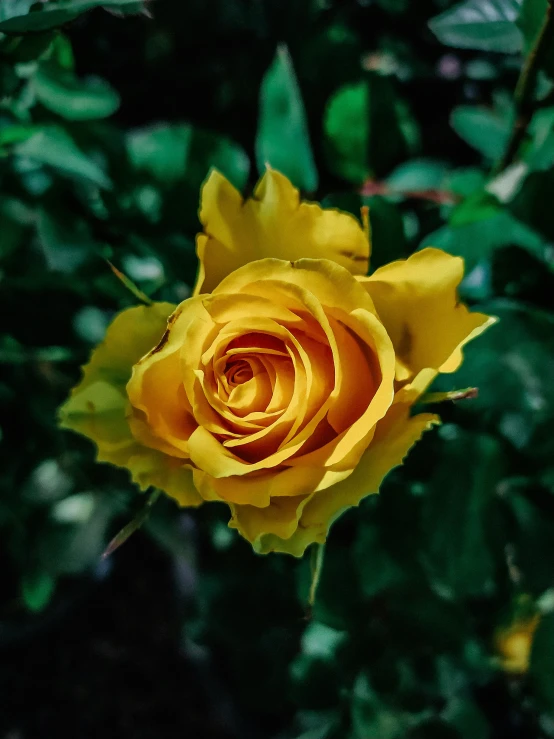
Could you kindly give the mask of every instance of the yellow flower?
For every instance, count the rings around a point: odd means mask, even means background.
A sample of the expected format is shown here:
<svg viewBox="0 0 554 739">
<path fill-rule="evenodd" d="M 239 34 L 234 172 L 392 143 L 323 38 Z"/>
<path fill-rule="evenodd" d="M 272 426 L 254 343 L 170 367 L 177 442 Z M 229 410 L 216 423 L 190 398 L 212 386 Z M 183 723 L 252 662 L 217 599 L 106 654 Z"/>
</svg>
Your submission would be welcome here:
<svg viewBox="0 0 554 739">
<path fill-rule="evenodd" d="M 331 523 L 345 510 L 377 490 L 386 474 L 400 463 L 422 433 L 440 420 L 430 413 L 410 417 L 411 407 L 438 373 L 455 371 L 462 360 L 461 347 L 496 320 L 460 305 L 455 291 L 463 276 L 463 261 L 429 248 L 367 276 L 370 242 L 353 216 L 300 201 L 298 192 L 285 177 L 270 168 L 246 202 L 222 175 L 213 171 L 202 190 L 200 217 L 204 230 L 197 240 L 200 269 L 194 296 L 177 306 L 162 303 L 129 309 L 117 316 L 84 371 L 84 377 L 60 412 L 62 425 L 86 435 L 98 445 L 98 460 L 126 467 L 141 488 L 159 487 L 185 507 L 208 501 L 224 501 L 233 513 L 230 523 L 260 552 L 279 551 L 300 556 L 311 542 L 324 543 Z"/>
<path fill-rule="evenodd" d="M 540 620 L 540 614 L 535 614 L 526 618 L 518 620 L 509 626 L 498 629 L 495 638 L 495 645 L 496 651 L 500 658 L 500 665 L 504 671 L 514 674 L 523 674 L 528 671 L 534 635 Z"/>
</svg>

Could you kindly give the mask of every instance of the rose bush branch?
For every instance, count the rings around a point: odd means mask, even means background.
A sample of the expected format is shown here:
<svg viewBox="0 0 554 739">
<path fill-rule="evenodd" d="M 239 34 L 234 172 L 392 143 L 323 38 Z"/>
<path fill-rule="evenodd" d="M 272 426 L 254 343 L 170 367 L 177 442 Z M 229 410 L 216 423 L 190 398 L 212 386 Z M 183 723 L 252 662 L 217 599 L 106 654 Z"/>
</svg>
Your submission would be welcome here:
<svg viewBox="0 0 554 739">
<path fill-rule="evenodd" d="M 515 90 L 515 121 L 506 150 L 496 169 L 498 173 L 507 168 L 514 160 L 523 142 L 535 111 L 542 106 L 540 102 L 535 101 L 535 95 L 538 73 L 545 54 L 549 46 L 554 40 L 554 19 L 552 9 L 552 0 L 548 0 L 545 17 L 539 33 L 523 65 Z"/>
</svg>

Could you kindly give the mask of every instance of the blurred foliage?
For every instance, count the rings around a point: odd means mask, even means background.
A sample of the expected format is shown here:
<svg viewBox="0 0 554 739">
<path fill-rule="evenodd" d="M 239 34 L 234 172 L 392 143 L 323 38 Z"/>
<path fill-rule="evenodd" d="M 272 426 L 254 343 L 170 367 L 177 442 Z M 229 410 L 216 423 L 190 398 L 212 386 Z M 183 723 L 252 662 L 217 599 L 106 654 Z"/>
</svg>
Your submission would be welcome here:
<svg viewBox="0 0 554 739">
<path fill-rule="evenodd" d="M 119 552 L 107 564 L 99 558 L 108 541 L 142 505 L 123 472 L 95 463 L 90 443 L 56 429 L 56 411 L 115 312 L 137 301 L 115 275 L 118 269 L 151 299 L 179 301 L 189 296 L 196 272 L 194 245 L 199 187 L 213 165 L 247 193 L 267 162 L 285 172 L 307 196 L 358 215 L 369 204 L 374 242 L 373 268 L 431 244 L 467 260 L 461 298 L 502 319 L 486 336 L 468 348 L 462 370 L 437 382 L 436 391 L 478 386 L 479 398 L 439 406 L 445 425 L 425 438 L 377 495 L 346 515 L 333 527 L 313 615 L 306 615 L 310 563 L 280 556 L 258 557 L 225 526 L 224 511 L 210 505 L 190 515 L 161 499 L 145 527 L 174 577 L 147 579 L 146 554 L 125 571 L 132 582 L 150 582 L 139 606 L 151 614 L 171 602 L 183 628 L 172 637 L 175 654 L 191 665 L 217 719 L 193 736 L 299 739 L 526 739 L 554 736 L 554 389 L 554 212 L 554 55 L 547 0 L 187 0 L 186 4 L 165 0 L 1 0 L 0 5 L 0 549 L 0 648 L 29 645 L 34 634 L 45 640 L 61 614 L 93 601 L 100 580 L 120 583 L 109 591 L 129 618 Z M 537 628 L 514 646 L 524 669 L 505 670 L 498 632 L 508 624 L 511 635 L 530 620 Z M 157 732 L 120 722 L 118 736 L 175 736 L 159 717 Z M 39 697 L 20 671 L 11 678 L 22 683 L 30 716 Z M 180 696 L 180 678 L 170 671 L 155 689 Z M 66 728 L 60 715 L 55 726 L 38 726 L 29 736 L 51 736 Z M 1 737 L 27 719 L 0 717 Z M 525 58 L 535 65 L 514 90 Z M 89 699 L 101 706 L 101 680 Z M 93 736 L 82 722 L 72 735 Z M 515 130 L 517 147 L 505 161 Z M 146 649 L 147 628 L 135 650 Z"/>
</svg>

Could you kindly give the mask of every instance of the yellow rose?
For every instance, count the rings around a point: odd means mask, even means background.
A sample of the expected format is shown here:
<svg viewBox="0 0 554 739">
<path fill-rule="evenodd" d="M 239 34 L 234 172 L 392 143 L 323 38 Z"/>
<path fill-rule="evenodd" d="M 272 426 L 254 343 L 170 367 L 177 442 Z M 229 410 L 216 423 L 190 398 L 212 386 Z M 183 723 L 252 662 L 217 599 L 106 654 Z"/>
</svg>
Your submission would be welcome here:
<svg viewBox="0 0 554 739">
<path fill-rule="evenodd" d="M 142 490 L 155 485 L 184 506 L 196 506 L 205 501 L 224 501 L 233 513 L 230 523 L 260 552 L 279 551 L 300 556 L 311 542 L 324 543 L 331 523 L 345 510 L 379 489 L 382 480 L 438 417 L 428 413 L 410 417 L 411 407 L 439 372 L 454 372 L 462 360 L 461 347 L 496 320 L 470 311 L 457 300 L 456 289 L 463 276 L 463 261 L 431 248 L 380 269 L 368 278 L 369 242 L 357 220 L 350 215 L 299 201 L 299 193 L 281 174 L 269 169 L 246 202 L 222 175 L 213 171 L 202 191 L 200 218 L 205 231 L 196 240 L 201 267 L 193 297 L 176 306 L 162 303 L 128 309 L 117 316 L 60 413 L 62 425 L 86 435 L 98 445 L 98 459 L 127 468 Z"/>
<path fill-rule="evenodd" d="M 495 636 L 495 645 L 496 651 L 500 658 L 500 665 L 504 671 L 513 674 L 523 674 L 528 672 L 533 638 L 540 621 L 540 614 L 535 614 L 526 618 L 520 619 L 508 626 L 498 630 Z"/>
</svg>

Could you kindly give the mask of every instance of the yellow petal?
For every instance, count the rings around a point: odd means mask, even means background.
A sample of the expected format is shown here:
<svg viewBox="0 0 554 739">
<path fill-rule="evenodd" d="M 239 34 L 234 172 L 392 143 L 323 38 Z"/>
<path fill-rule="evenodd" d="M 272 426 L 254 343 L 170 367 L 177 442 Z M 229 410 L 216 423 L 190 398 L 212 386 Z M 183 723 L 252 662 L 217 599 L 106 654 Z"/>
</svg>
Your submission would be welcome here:
<svg viewBox="0 0 554 739">
<path fill-rule="evenodd" d="M 331 524 L 347 509 L 358 505 L 363 498 L 372 493 L 377 493 L 384 478 L 395 467 L 401 464 L 410 449 L 419 439 L 423 432 L 440 422 L 438 416 L 430 414 L 421 414 L 409 419 L 409 405 L 394 404 L 387 415 L 378 425 L 373 441 L 362 457 L 360 462 L 351 475 L 341 482 L 311 496 L 304 504 L 297 528 L 289 538 L 274 534 L 270 535 L 261 533 L 256 544 L 257 551 L 264 553 L 275 551 L 301 556 L 308 545 L 315 542 L 324 543 Z"/>
<path fill-rule="evenodd" d="M 199 505 L 202 501 L 192 485 L 192 472 L 183 466 L 183 462 L 170 457 L 156 450 L 145 447 L 133 436 L 128 420 L 130 409 L 125 387 L 130 377 L 133 365 L 159 341 L 166 328 L 168 317 L 174 309 L 173 304 L 157 303 L 151 306 L 138 306 L 124 311 L 117 316 L 109 327 L 104 340 L 94 351 L 89 362 L 83 369 L 83 377 L 59 412 L 60 425 L 88 437 L 97 445 L 97 461 L 107 462 L 128 469 L 133 480 L 143 489 L 153 486 L 161 488 L 183 505 Z"/>
<path fill-rule="evenodd" d="M 186 361 L 195 363 L 186 370 L 185 387 L 200 425 L 192 434 L 188 442 L 190 457 L 196 466 L 216 478 L 239 476 L 286 464 L 315 467 L 344 464 L 333 471 L 348 472 L 352 470 L 371 439 L 375 425 L 385 414 L 393 399 L 394 351 L 387 333 L 375 315 L 373 303 L 365 291 L 346 269 L 329 260 L 303 259 L 293 263 L 274 259 L 264 259 L 244 266 L 225 279 L 218 287 L 211 298 L 202 298 L 209 314 L 211 301 L 216 303 L 221 295 L 233 294 L 239 304 L 244 294 L 262 296 L 267 290 L 275 301 L 292 301 L 312 317 L 333 353 L 333 366 L 326 369 L 324 365 L 310 375 L 310 362 L 306 355 L 296 368 L 296 375 L 300 376 L 300 363 L 306 372 L 306 386 L 275 425 L 275 429 L 289 421 L 291 414 L 297 419 L 275 452 L 257 455 L 258 461 L 247 462 L 231 452 L 231 443 L 220 442 L 221 431 L 216 428 L 207 414 L 205 393 L 202 385 L 203 373 L 193 371 L 199 351 L 190 349 L 198 342 L 192 337 L 186 342 L 189 348 Z M 364 342 L 375 363 L 376 391 L 359 418 L 330 445 L 306 455 L 305 461 L 300 455 L 294 462 L 289 462 L 312 437 L 334 403 L 352 405 L 353 379 L 349 373 L 345 373 L 346 385 L 341 382 L 341 357 L 327 312 L 341 320 Z M 269 319 L 255 316 L 231 322 L 217 335 L 218 342 L 224 335 L 226 340 L 248 329 L 270 334 L 287 340 L 287 328 Z M 209 319 L 189 323 L 189 329 L 205 337 Z M 321 378 L 333 371 L 334 389 L 322 387 Z M 330 416 L 337 424 L 348 417 L 338 412 Z M 265 431 L 259 431 L 257 439 L 267 435 Z M 296 342 L 299 354 L 303 351 L 301 343 Z M 314 405 L 308 414 L 306 404 Z M 319 360 L 313 364 L 316 368 L 321 364 Z"/>
<path fill-rule="evenodd" d="M 352 215 L 333 209 L 323 209 L 318 204 L 301 202 L 299 193 L 285 176 L 269 168 L 257 185 L 252 197 L 244 201 L 241 195 L 222 174 L 214 169 L 204 185 L 201 196 L 200 219 L 205 231 L 197 238 L 197 252 L 201 264 L 194 293 L 211 292 L 228 275 L 247 263 L 269 257 L 293 261 L 303 258 L 329 259 L 347 268 L 352 274 L 363 275 L 367 272 L 369 256 L 369 240 L 358 222 Z"/>
<path fill-rule="evenodd" d="M 150 487 L 156 487 L 172 498 L 182 507 L 198 507 L 204 502 L 194 486 L 192 471 L 189 465 L 183 464 L 182 460 L 166 455 L 156 450 L 143 447 L 137 444 L 136 453 L 129 457 L 123 466 L 129 469 L 132 479 L 144 490 Z"/>
<path fill-rule="evenodd" d="M 241 507 L 246 505 L 258 508 L 265 508 L 271 505 L 273 499 L 280 497 L 296 497 L 310 495 L 316 491 L 325 489 L 349 476 L 350 471 L 329 471 L 322 468 L 298 467 L 286 467 L 273 470 L 238 476 L 223 478 L 215 478 L 200 470 L 194 469 L 194 481 L 197 489 L 204 500 L 223 500 Z"/>
<path fill-rule="evenodd" d="M 282 497 L 274 498 L 269 506 L 265 508 L 260 508 L 248 505 L 241 505 L 229 504 L 233 515 L 229 523 L 229 528 L 236 528 L 240 534 L 254 545 L 255 550 L 259 552 L 258 545 L 261 535 L 272 536 L 279 538 L 288 539 L 298 527 L 298 522 L 309 496 L 297 496 L 295 497 Z"/>
<path fill-rule="evenodd" d="M 423 369 L 430 368 L 440 372 L 454 372 L 462 362 L 462 347 L 494 323 L 496 319 L 480 313 L 472 313 L 462 304 L 458 302 L 457 289 L 463 277 L 464 264 L 462 259 L 451 256 L 438 249 L 428 248 L 412 255 L 409 259 L 394 262 L 379 269 L 371 277 L 358 278 L 372 298 L 378 313 L 392 340 L 397 354 L 397 379 L 403 381 L 411 378 Z"/>
</svg>

